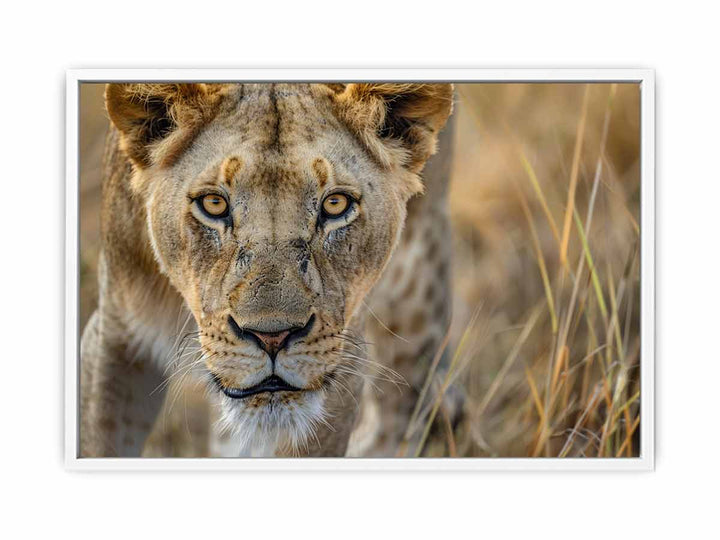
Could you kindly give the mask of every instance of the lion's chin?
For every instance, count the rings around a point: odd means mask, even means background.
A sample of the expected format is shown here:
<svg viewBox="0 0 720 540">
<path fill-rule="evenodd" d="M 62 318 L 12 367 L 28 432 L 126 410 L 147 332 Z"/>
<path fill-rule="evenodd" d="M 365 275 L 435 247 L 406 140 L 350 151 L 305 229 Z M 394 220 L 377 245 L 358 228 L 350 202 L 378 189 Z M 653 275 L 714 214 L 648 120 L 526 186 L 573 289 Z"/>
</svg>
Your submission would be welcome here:
<svg viewBox="0 0 720 540">
<path fill-rule="evenodd" d="M 273 456 L 280 452 L 284 454 L 299 455 L 308 450 L 309 442 L 315 437 L 315 433 L 319 425 L 325 423 L 327 414 L 324 407 L 324 396 L 322 390 L 310 391 L 278 392 L 265 392 L 243 399 L 235 399 L 221 395 L 221 417 L 219 421 L 219 427 L 222 431 L 230 434 L 238 446 L 237 455 Z"/>
</svg>

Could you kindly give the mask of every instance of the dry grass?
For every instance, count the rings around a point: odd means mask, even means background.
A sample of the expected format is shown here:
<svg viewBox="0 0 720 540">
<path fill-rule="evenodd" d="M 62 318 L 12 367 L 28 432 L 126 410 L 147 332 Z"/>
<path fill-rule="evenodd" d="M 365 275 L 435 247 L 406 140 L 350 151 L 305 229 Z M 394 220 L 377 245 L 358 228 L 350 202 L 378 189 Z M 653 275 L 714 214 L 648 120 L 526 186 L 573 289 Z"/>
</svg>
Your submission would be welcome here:
<svg viewBox="0 0 720 540">
<path fill-rule="evenodd" d="M 640 177 L 639 168 L 639 89 L 637 85 L 513 84 L 460 85 L 457 113 L 456 160 L 452 178 L 451 207 L 455 238 L 454 282 L 455 304 L 453 327 L 447 341 L 453 352 L 451 369 L 441 380 L 432 369 L 398 455 L 523 456 L 635 456 L 639 454 L 639 238 Z M 98 89 L 87 90 L 86 145 L 81 141 L 81 167 L 82 316 L 84 321 L 94 303 L 94 263 L 96 255 L 97 187 L 94 160 L 103 125 Z M 189 433 L 202 430 L 207 408 L 191 396 L 159 422 L 149 454 L 202 455 L 207 447 Z M 455 385 L 464 389 L 464 418 L 454 427 L 439 398 Z"/>
<path fill-rule="evenodd" d="M 433 447 L 425 448 L 424 455 L 448 455 L 452 446 L 462 456 L 638 456 L 639 398 L 639 91 L 636 85 L 464 85 L 460 89 L 458 148 L 451 205 L 456 237 L 455 264 L 456 293 L 455 334 L 474 334 L 474 344 L 456 349 L 454 363 L 464 371 L 456 377 L 466 392 L 466 418 L 454 431 L 452 441 L 439 430 Z M 471 324 L 469 314 L 479 307 L 480 314 Z"/>
</svg>

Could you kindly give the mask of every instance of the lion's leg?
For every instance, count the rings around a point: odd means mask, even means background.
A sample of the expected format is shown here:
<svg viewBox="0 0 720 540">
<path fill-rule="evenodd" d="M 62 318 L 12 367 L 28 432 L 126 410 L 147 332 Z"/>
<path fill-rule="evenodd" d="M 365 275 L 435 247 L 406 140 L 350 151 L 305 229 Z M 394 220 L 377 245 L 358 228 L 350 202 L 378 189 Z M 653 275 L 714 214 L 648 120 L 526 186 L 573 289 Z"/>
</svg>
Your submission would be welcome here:
<svg viewBox="0 0 720 540">
<path fill-rule="evenodd" d="M 424 231 L 426 238 L 412 239 L 400 248 L 399 256 L 389 269 L 395 280 L 386 292 L 375 297 L 372 305 L 375 316 L 369 325 L 368 341 L 372 343 L 373 355 L 377 361 L 398 373 L 404 379 L 399 385 L 391 374 L 379 372 L 376 380 L 370 380 L 377 389 L 367 395 L 366 400 L 376 399 L 380 414 L 380 433 L 370 455 L 391 457 L 403 452 L 402 442 L 435 356 L 440 356 L 434 379 L 441 378 L 447 367 L 450 351 L 446 344 L 443 350 L 444 339 L 449 330 L 451 310 L 451 296 L 449 244 L 441 232 L 449 227 L 446 216 L 439 214 L 433 220 L 434 232 Z"/>
<path fill-rule="evenodd" d="M 145 442 L 163 402 L 165 384 L 161 373 L 151 361 L 141 358 L 128 358 L 126 345 L 114 341 L 105 328 L 106 318 L 97 310 L 91 318 L 83 335 L 81 346 L 81 457 L 140 457 Z"/>
<path fill-rule="evenodd" d="M 307 455 L 317 457 L 323 456 L 328 457 L 344 457 L 347 453 L 349 442 L 360 412 L 361 394 L 363 382 L 361 378 L 357 376 L 344 377 L 342 389 L 329 394 L 326 403 L 326 409 L 329 413 L 328 425 L 322 424 L 318 426 L 317 437 L 311 440 Z"/>
<path fill-rule="evenodd" d="M 369 395 L 378 402 L 380 413 L 380 434 L 370 454 L 390 457 L 405 450 L 401 444 L 433 360 L 440 350 L 450 325 L 452 302 L 451 271 L 452 245 L 451 230 L 447 206 L 447 192 L 452 152 L 452 123 L 449 123 L 439 140 L 440 153 L 430 159 L 423 174 L 426 192 L 422 197 L 412 199 L 409 204 L 405 230 L 384 274 L 374 291 L 370 303 L 374 313 L 368 318 L 368 339 L 371 343 L 376 360 L 398 372 L 410 387 L 399 387 L 383 378 L 375 382 L 379 390 Z M 446 367 L 450 350 L 445 348 L 438 367 L 440 378 Z"/>
</svg>

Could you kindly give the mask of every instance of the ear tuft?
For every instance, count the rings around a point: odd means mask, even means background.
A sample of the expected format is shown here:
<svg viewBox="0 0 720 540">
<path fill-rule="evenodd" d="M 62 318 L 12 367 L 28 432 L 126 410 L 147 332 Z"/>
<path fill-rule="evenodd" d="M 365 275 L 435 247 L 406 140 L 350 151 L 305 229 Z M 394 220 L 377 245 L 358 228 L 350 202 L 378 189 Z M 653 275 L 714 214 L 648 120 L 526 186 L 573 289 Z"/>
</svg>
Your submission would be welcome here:
<svg viewBox="0 0 720 540">
<path fill-rule="evenodd" d="M 436 150 L 437 136 L 451 114 L 453 106 L 453 85 L 429 83 L 357 83 L 348 85 L 336 97 L 343 119 L 357 132 L 368 147 L 384 165 L 389 166 L 398 159 L 410 172 L 417 173 L 422 169 L 426 161 Z"/>
<path fill-rule="evenodd" d="M 148 167 L 159 161 L 168 162 L 187 146 L 202 125 L 213 116 L 220 94 L 218 86 L 197 83 L 183 84 L 145 84 L 113 83 L 106 86 L 105 98 L 107 110 L 111 120 L 120 132 L 123 148 L 136 165 L 142 168 Z"/>
</svg>

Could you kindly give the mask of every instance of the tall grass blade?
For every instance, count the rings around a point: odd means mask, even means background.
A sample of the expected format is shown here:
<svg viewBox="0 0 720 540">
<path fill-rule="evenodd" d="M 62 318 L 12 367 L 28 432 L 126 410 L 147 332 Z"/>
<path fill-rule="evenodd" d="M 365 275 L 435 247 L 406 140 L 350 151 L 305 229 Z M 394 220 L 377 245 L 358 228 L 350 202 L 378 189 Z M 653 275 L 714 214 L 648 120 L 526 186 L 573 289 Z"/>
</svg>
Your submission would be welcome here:
<svg viewBox="0 0 720 540">
<path fill-rule="evenodd" d="M 583 99 L 580 119 L 578 123 L 571 173 L 567 204 L 564 221 L 560 251 L 560 260 L 563 267 L 567 264 L 567 253 L 569 241 L 572 218 L 575 208 L 575 194 L 579 175 L 580 159 L 585 131 L 589 96 L 590 85 L 586 83 Z"/>
</svg>

